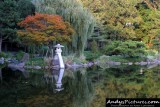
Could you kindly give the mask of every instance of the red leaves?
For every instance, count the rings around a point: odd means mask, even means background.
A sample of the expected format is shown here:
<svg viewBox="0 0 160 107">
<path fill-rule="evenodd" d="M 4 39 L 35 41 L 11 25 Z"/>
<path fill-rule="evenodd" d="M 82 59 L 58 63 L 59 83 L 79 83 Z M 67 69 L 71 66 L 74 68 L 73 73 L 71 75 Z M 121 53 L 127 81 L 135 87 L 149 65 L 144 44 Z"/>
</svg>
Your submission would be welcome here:
<svg viewBox="0 0 160 107">
<path fill-rule="evenodd" d="M 29 16 L 25 18 L 26 19 L 18 23 L 19 26 L 24 28 L 25 30 L 26 31 L 19 30 L 18 32 L 19 36 L 23 38 L 24 41 L 24 38 L 27 38 L 29 42 L 40 43 L 47 43 L 56 40 L 56 41 L 65 42 L 70 40 L 70 37 L 74 32 L 73 28 L 72 28 L 68 22 L 64 22 L 62 19 L 62 17 L 58 15 L 54 15 L 44 14 L 36 13 L 35 16 Z"/>
</svg>

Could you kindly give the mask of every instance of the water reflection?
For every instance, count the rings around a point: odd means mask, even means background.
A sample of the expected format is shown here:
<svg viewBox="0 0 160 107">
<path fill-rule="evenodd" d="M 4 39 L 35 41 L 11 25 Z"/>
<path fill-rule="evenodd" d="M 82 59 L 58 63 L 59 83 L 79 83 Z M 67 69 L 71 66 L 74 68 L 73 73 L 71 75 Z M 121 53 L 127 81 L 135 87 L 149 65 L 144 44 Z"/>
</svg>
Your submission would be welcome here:
<svg viewBox="0 0 160 107">
<path fill-rule="evenodd" d="M 0 68 L 0 80 L 2 83 L 2 68 Z"/>
<path fill-rule="evenodd" d="M 101 107 L 105 106 L 105 99 L 108 98 L 156 98 L 156 97 L 160 98 L 160 92 L 159 88 L 160 84 L 160 67 L 150 68 L 152 69 L 145 69 L 148 67 L 136 66 L 118 66 L 110 68 L 103 69 L 99 66 L 95 66 L 90 68 L 85 69 L 83 68 L 74 70 L 70 69 L 45 70 L 39 71 L 41 70 L 29 70 L 29 74 L 27 79 L 24 77 L 27 77 L 24 72 L 27 72 L 27 70 L 19 72 L 12 71 L 8 69 L 6 70 L 4 69 L 0 70 L 1 76 L 0 74 L 1 79 L 3 74 L 3 83 L 0 87 L 0 104 L 4 107 L 10 107 L 14 103 L 16 107 L 21 105 L 29 107 Z M 13 101 L 14 98 L 17 101 Z"/>
<path fill-rule="evenodd" d="M 93 104 L 92 107 L 102 106 L 106 106 L 104 105 L 103 105 L 105 101 L 105 98 L 160 98 L 160 89 L 159 91 L 160 83 L 160 74 L 158 74 L 159 69 L 160 71 L 160 66 L 155 67 L 151 69 L 145 69 L 148 67 L 144 66 L 124 66 L 122 67 L 123 66 L 119 67 L 109 68 L 102 71 L 100 72 L 103 74 L 99 81 L 96 81 L 96 84 L 94 88 L 96 89 L 95 92 L 96 93 L 95 96 L 100 96 L 97 98 L 95 97 L 92 103 Z M 93 74 L 93 70 L 91 70 L 92 75 Z M 92 77 L 93 79 L 96 77 Z"/>
<path fill-rule="evenodd" d="M 58 90 L 58 92 L 63 90 L 65 88 L 62 88 L 62 80 L 64 72 L 64 69 L 52 69 L 51 71 L 45 72 L 44 77 L 45 79 L 47 84 L 53 85 L 55 80 L 55 86 L 56 86 L 54 90 L 54 86 L 50 86 L 53 88 L 54 92 L 57 92 Z"/>
<path fill-rule="evenodd" d="M 63 87 L 62 89 L 62 79 L 64 71 L 64 69 L 60 69 L 59 71 L 58 78 L 55 78 L 58 76 L 54 75 L 56 82 L 56 89 L 54 90 L 59 91 L 60 91 L 64 89 Z M 54 72 L 53 70 L 52 72 Z"/>
<path fill-rule="evenodd" d="M 83 69 L 84 68 L 80 69 L 76 69 L 78 70 L 73 72 L 74 73 L 74 77 L 66 80 L 66 82 L 67 86 L 65 86 L 67 91 L 69 92 L 71 97 L 73 101 L 71 102 L 73 102 L 71 107 L 90 107 L 90 102 L 92 101 L 94 93 L 94 91 L 91 79 L 89 77 L 88 79 L 88 74 L 86 70 L 87 69 Z"/>
<path fill-rule="evenodd" d="M 140 72 L 141 76 L 143 73 L 143 69 L 141 67 Z"/>
<path fill-rule="evenodd" d="M 150 64 L 152 65 L 147 65 L 147 69 L 151 69 L 157 67 L 159 65 L 157 64 Z"/>
<path fill-rule="evenodd" d="M 22 72 L 22 73 L 25 78 L 29 78 L 29 72 L 22 67 L 11 67 L 9 68 L 13 71 L 17 71 Z"/>
</svg>

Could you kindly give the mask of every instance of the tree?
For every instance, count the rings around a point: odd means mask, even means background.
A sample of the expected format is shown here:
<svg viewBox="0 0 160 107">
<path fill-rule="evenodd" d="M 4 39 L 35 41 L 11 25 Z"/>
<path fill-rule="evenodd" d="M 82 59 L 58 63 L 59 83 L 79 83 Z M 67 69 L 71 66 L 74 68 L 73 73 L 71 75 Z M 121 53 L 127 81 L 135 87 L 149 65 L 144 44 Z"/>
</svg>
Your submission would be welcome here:
<svg viewBox="0 0 160 107">
<path fill-rule="evenodd" d="M 29 15 L 34 15 L 35 13 L 35 7 L 33 3 L 28 0 L 20 0 L 17 2 L 18 8 L 18 12 L 20 13 L 20 17 L 23 18 L 25 18 Z"/>
<path fill-rule="evenodd" d="M 91 51 L 94 53 L 98 53 L 98 45 L 96 41 L 94 39 L 91 43 Z"/>
<path fill-rule="evenodd" d="M 90 9 L 97 20 L 97 27 L 101 28 L 100 29 L 100 33 L 99 37 L 105 39 L 117 40 L 121 40 L 136 39 L 137 35 L 136 37 L 134 29 L 135 28 L 134 24 L 137 23 L 138 25 L 141 21 L 141 17 L 139 16 L 135 6 L 138 4 L 136 3 L 140 3 L 143 1 L 141 0 L 103 0 L 80 0 L 83 2 L 84 6 Z"/>
<path fill-rule="evenodd" d="M 160 4 L 160 0 L 145 0 L 143 1 L 150 9 L 155 10 L 157 10 L 158 9 Z"/>
<path fill-rule="evenodd" d="M 90 9 L 97 20 L 97 26 L 100 30 L 99 33 L 100 33 L 96 38 L 100 41 L 102 40 L 106 42 L 108 40 L 119 40 L 123 41 L 127 40 L 142 41 L 146 44 L 148 45 L 148 47 L 152 46 L 152 40 L 158 35 L 160 23 L 160 13 L 159 9 L 160 5 L 160 0 L 106 0 L 81 0 L 85 7 L 89 8 Z"/>
<path fill-rule="evenodd" d="M 17 11 L 17 6 L 15 1 L 13 0 L 3 0 L 5 1 L 0 1 L 0 5 L 1 3 L 0 8 L 0 52 L 2 51 L 1 49 L 3 40 L 10 38 L 11 38 L 16 35 L 16 31 L 15 27 L 17 22 L 18 22 L 19 17 L 19 13 Z"/>
<path fill-rule="evenodd" d="M 57 15 L 53 15 L 45 14 L 36 13 L 35 16 L 29 16 L 25 18 L 26 19 L 22 21 L 17 24 L 24 29 L 20 30 L 17 32 L 20 37 L 21 41 L 22 39 L 23 44 L 27 45 L 36 44 L 49 44 L 54 41 L 61 42 L 67 42 L 71 41 L 71 37 L 74 33 L 74 31 L 70 24 L 68 22 L 64 22 L 61 16 Z"/>
<path fill-rule="evenodd" d="M 71 23 L 71 24 L 74 28 L 76 33 L 74 35 L 72 39 L 72 43 L 64 47 L 67 48 L 66 51 L 71 51 L 66 54 L 71 53 L 76 53 L 78 57 L 79 56 L 83 56 L 83 53 L 86 46 L 87 40 L 91 35 L 92 35 L 95 23 L 95 21 L 93 15 L 85 8 L 83 8 L 83 5 L 75 0 L 32 0 L 36 7 L 36 10 L 41 13 L 57 14 L 62 16 L 64 19 L 65 20 Z"/>
<path fill-rule="evenodd" d="M 153 46 L 153 48 L 154 48 L 159 51 L 157 52 L 160 53 L 160 31 L 159 34 L 154 38 L 152 42 Z"/>
<path fill-rule="evenodd" d="M 18 28 L 17 23 L 26 16 L 22 15 L 25 13 L 25 15 L 30 15 L 34 13 L 34 10 L 33 10 L 34 6 L 30 1 L 26 0 L 23 1 L 23 3 L 22 2 L 22 0 L 1 0 L 0 3 L 0 52 L 2 51 L 1 49 L 3 40 L 9 41 L 12 42 L 19 40 L 17 39 L 17 35 L 16 32 Z M 27 4 L 25 5 L 24 5 L 23 4 Z M 30 5 L 26 5 L 28 4 Z M 22 8 L 23 6 L 23 10 Z M 24 9 L 25 7 L 25 11 Z M 33 11 L 31 11 L 32 9 Z M 30 8 L 31 7 L 33 8 Z"/>
<path fill-rule="evenodd" d="M 141 14 L 142 19 L 141 24 L 140 23 L 136 29 L 135 27 L 136 34 L 139 35 L 139 39 L 140 37 L 142 41 L 146 43 L 149 47 L 152 45 L 152 41 L 158 34 L 159 31 L 160 33 L 159 25 L 160 27 L 160 18 L 159 20 L 160 15 L 160 11 L 156 11 L 151 9 L 147 7 L 145 7 L 145 5 L 140 4 L 139 8 L 138 9 L 140 16 Z"/>
</svg>

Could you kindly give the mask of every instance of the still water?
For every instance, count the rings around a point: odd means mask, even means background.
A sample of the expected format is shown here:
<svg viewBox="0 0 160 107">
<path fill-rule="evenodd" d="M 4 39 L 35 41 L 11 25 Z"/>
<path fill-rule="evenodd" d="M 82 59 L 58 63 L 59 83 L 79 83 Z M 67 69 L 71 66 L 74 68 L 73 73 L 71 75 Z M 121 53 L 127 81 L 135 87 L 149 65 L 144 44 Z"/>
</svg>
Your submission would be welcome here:
<svg viewBox="0 0 160 107">
<path fill-rule="evenodd" d="M 5 68 L 0 68 L 0 107 L 105 107 L 105 98 L 160 98 L 160 66 L 153 67 L 143 66 L 122 66 L 104 67 L 94 66 L 90 68 L 71 69 L 49 70 L 21 70 L 21 71 L 13 69 Z"/>
</svg>

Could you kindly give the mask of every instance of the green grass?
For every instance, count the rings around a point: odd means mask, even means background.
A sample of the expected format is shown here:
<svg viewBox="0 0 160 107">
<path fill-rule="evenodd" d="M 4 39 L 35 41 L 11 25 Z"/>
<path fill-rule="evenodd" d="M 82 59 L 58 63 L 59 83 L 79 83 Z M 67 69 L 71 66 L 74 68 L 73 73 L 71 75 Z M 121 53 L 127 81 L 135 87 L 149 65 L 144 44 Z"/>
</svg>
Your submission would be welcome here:
<svg viewBox="0 0 160 107">
<path fill-rule="evenodd" d="M 31 58 L 30 60 L 26 62 L 26 65 L 29 66 L 44 66 L 48 65 L 44 62 L 43 58 Z"/>
</svg>

